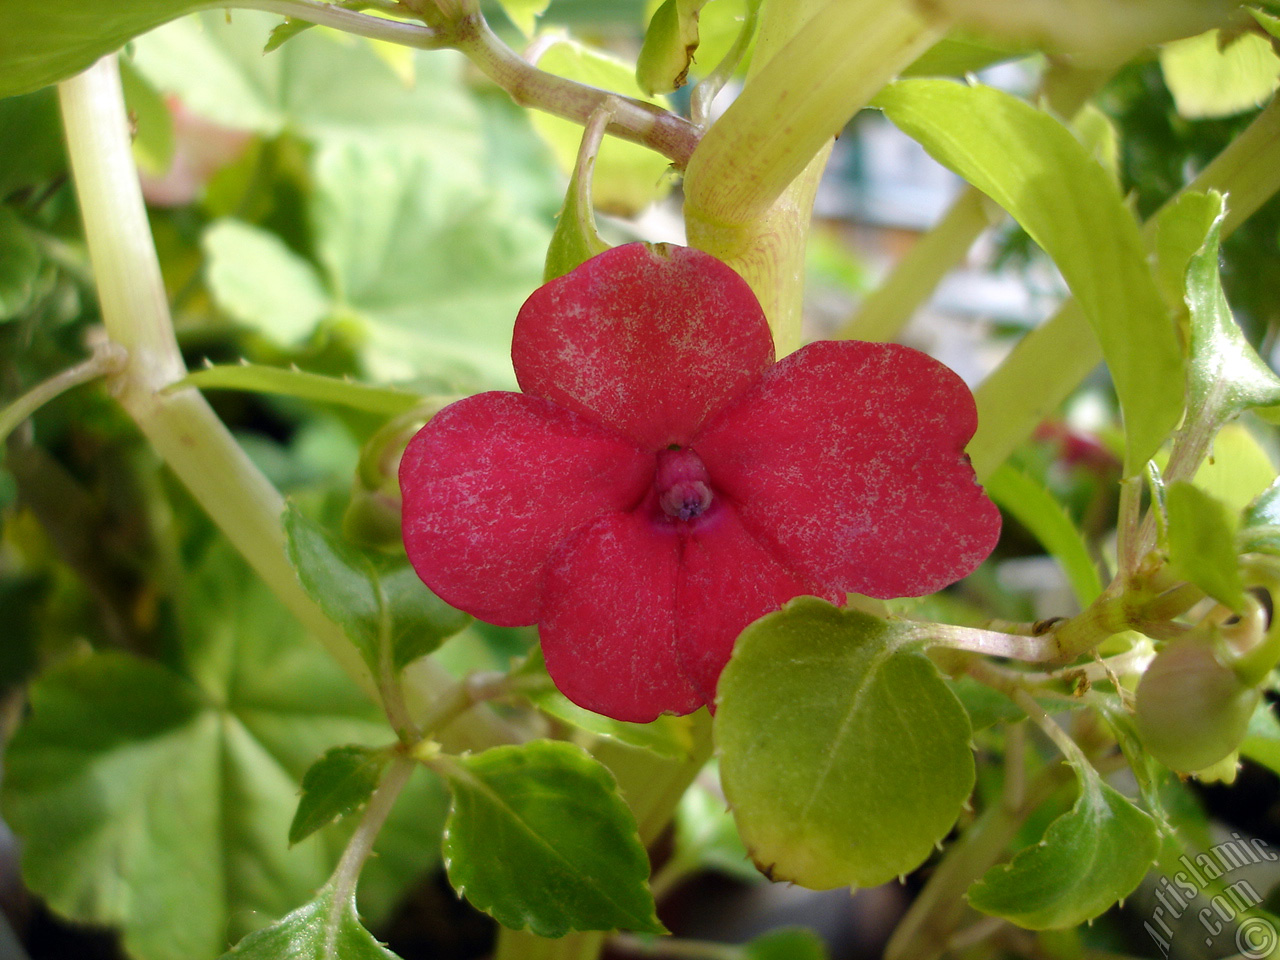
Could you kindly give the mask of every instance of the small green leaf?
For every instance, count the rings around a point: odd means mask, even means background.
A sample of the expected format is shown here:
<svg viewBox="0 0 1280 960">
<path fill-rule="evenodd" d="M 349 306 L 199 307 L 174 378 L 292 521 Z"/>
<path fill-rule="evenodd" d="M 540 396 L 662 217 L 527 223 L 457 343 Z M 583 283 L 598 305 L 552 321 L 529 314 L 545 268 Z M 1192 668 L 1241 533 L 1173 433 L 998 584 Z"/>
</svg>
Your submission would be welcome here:
<svg viewBox="0 0 1280 960">
<path fill-rule="evenodd" d="M 640 89 L 648 95 L 671 93 L 684 84 L 699 43 L 699 12 L 709 0 L 665 0 L 654 13 L 647 27 L 636 67 L 636 80 Z"/>
<path fill-rule="evenodd" d="M 1263 699 L 1257 706 L 1250 720 L 1245 739 L 1240 745 L 1241 754 L 1280 776 L 1280 723 L 1270 703 Z"/>
<path fill-rule="evenodd" d="M 133 138 L 133 152 L 141 170 L 154 176 L 162 176 L 169 170 L 175 152 L 175 140 L 172 114 L 160 93 L 136 70 L 127 58 L 120 61 L 122 85 L 126 104 L 135 132 Z"/>
<path fill-rule="evenodd" d="M 444 855 L 450 882 L 474 905 L 513 930 L 527 928 L 540 937 L 555 938 L 574 930 L 625 929 L 663 933 L 647 883 L 649 864 L 633 818 L 608 770 L 579 748 L 564 742 L 534 741 L 523 745 L 494 748 L 439 767 L 448 776 L 454 799 L 445 830 Z"/>
<path fill-rule="evenodd" d="M 1220 30 L 1212 30 L 1197 36 L 1171 42 L 1160 47 L 1159 58 L 1164 77 L 1180 116 L 1191 119 L 1226 117 L 1256 108 L 1266 102 L 1280 83 L 1280 61 L 1267 38 L 1254 33 L 1240 32 L 1229 37 Z"/>
<path fill-rule="evenodd" d="M 1219 423 L 1247 408 L 1280 406 L 1280 379 L 1257 354 L 1235 322 L 1223 292 L 1219 270 L 1219 250 L 1224 210 L 1214 220 L 1201 248 L 1191 257 L 1186 274 L 1186 295 L 1191 318 L 1191 341 L 1187 388 L 1190 414 Z M 1209 194 L 1222 204 L 1221 195 Z"/>
<path fill-rule="evenodd" d="M 938 80 L 905 80 L 889 85 L 876 99 L 889 118 L 935 157 L 1002 205 L 1055 261 L 1096 334 L 1122 403 L 1126 435 L 1125 476 L 1133 476 L 1155 453 L 1182 415 L 1182 351 L 1151 272 L 1138 226 L 1107 172 L 1093 160 L 1075 136 L 1054 117 L 996 89 Z"/>
<path fill-rule="evenodd" d="M 381 672 L 381 651 L 386 644 L 395 670 L 437 648 L 448 637 L 463 629 L 471 619 L 434 596 L 406 563 L 377 563 L 368 555 L 339 539 L 290 504 L 284 516 L 289 555 L 304 588 L 329 616 L 341 624 L 376 676 Z"/>
<path fill-rule="evenodd" d="M 1042 840 L 1018 853 L 1010 863 L 992 868 L 968 890 L 968 901 L 976 910 L 1004 918 L 1028 929 L 1056 929 L 1073 926 L 1094 918 L 1134 890 L 1159 852 L 1160 844 L 1156 822 L 1102 780 L 1091 766 L 1074 764 L 1080 793 L 1072 809 L 1051 822 Z"/>
<path fill-rule="evenodd" d="M 1003 694 L 965 674 L 953 679 L 949 678 L 947 682 L 968 713 L 973 731 L 977 732 L 999 723 L 1004 723 L 1020 720 L 1026 717 L 1024 711 Z"/>
<path fill-rule="evenodd" d="M 194 386 L 203 389 L 229 389 L 284 396 L 349 408 L 390 418 L 406 412 L 421 404 L 424 398 L 416 394 L 390 387 L 380 387 L 292 369 L 245 363 L 241 364 L 212 366 L 191 373 L 167 389 L 172 392 L 186 386 Z"/>
<path fill-rule="evenodd" d="M 596 210 L 622 214 L 635 214 L 665 193 L 669 186 L 668 161 L 652 150 L 615 138 L 606 138 L 599 155 L 593 180 L 593 197 Z M 537 66 L 552 73 L 628 97 L 666 105 L 660 98 L 646 97 L 637 85 L 633 69 L 625 62 L 566 39 L 550 44 L 538 59 Z M 570 171 L 575 165 L 581 133 L 580 125 L 536 111 L 531 117 L 534 128 L 551 148 L 563 170 Z"/>
<path fill-rule="evenodd" d="M 311 335 L 317 324 L 332 311 L 333 305 L 313 267 L 290 249 L 273 233 L 229 217 L 211 223 L 204 233 L 202 243 L 207 260 L 207 282 L 216 302 L 236 320 L 275 342 L 285 345 L 297 344 Z"/>
<path fill-rule="evenodd" d="M 1235 536 L 1239 521 L 1220 502 L 1185 480 L 1168 485 L 1166 492 L 1168 516 L 1168 541 L 1170 560 L 1180 575 L 1193 582 L 1215 599 L 1241 613 L 1246 607 L 1236 553 Z"/>
<path fill-rule="evenodd" d="M 1158 212 L 1156 219 L 1154 249 L 1158 263 L 1157 278 L 1168 305 L 1183 313 L 1186 309 L 1186 291 L 1187 269 L 1192 257 L 1200 250 L 1215 220 L 1222 215 L 1223 204 L 1221 194 L 1189 191 L 1181 194 Z"/>
<path fill-rule="evenodd" d="M 397 956 L 377 941 L 360 923 L 353 896 L 337 903 L 334 887 L 331 883 L 323 887 L 316 898 L 270 926 L 251 934 L 222 956 L 219 960 L 400 960 Z"/>
<path fill-rule="evenodd" d="M 827 960 L 829 955 L 825 942 L 814 932 L 806 928 L 784 928 L 772 931 L 746 944 L 743 953 L 743 960 Z"/>
<path fill-rule="evenodd" d="M 967 712 L 921 650 L 917 632 L 906 625 L 839 608 L 820 600 L 803 596 L 745 629 L 719 682 L 715 727 L 724 789 L 751 857 L 766 875 L 817 889 L 876 885 L 916 868 L 951 828 L 975 781 Z"/>
<path fill-rule="evenodd" d="M 391 756 L 384 750 L 376 750 L 360 746 L 343 746 L 330 749 L 308 769 L 301 782 L 302 794 L 289 833 L 289 844 L 296 844 L 316 831 L 349 814 L 366 803 L 380 782 Z"/>
<path fill-rule="evenodd" d="M 1090 555 L 1082 536 L 1062 506 L 1041 486 L 1006 463 L 984 481 L 984 487 L 995 502 L 1011 514 L 1037 538 L 1061 565 L 1079 604 L 1083 610 L 1101 594 L 1102 587 L 1096 564 Z"/>
</svg>

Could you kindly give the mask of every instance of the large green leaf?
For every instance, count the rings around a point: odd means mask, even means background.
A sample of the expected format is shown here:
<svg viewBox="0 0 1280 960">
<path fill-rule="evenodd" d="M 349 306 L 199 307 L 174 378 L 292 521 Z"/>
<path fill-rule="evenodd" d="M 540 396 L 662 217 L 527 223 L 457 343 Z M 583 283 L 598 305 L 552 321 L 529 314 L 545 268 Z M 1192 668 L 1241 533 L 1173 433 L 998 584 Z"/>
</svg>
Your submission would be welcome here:
<svg viewBox="0 0 1280 960">
<path fill-rule="evenodd" d="M 181 662 L 182 670 L 118 653 L 101 653 L 63 663 L 31 688 L 32 711 L 7 750 L 3 801 L 6 818 L 23 841 L 22 866 L 27 883 L 56 910 L 80 922 L 121 926 L 126 950 L 138 960 L 198 960 L 215 957 L 254 927 L 295 907 L 323 883 L 336 861 L 342 837 L 327 833 L 290 849 L 286 837 L 303 774 L 314 758 L 335 742 L 384 743 L 392 736 L 376 710 L 229 549 L 218 546 L 187 585 L 190 594 Z M 439 803 L 419 788 L 412 799 L 403 797 L 393 846 L 382 845 L 369 870 L 383 900 L 434 861 L 429 845 Z"/>
<path fill-rule="evenodd" d="M 1072 809 L 1052 822 L 1041 841 L 1019 852 L 1009 864 L 993 867 L 968 892 L 969 903 L 980 911 L 1005 918 L 1030 929 L 1054 929 L 1074 926 L 1097 916 L 1135 889 L 1161 849 L 1156 822 L 1101 779 L 1088 764 L 1073 764 L 1079 784 L 1079 796 Z"/>
<path fill-rule="evenodd" d="M 352 897 L 338 902 L 333 884 L 323 887 L 317 897 L 271 926 L 251 934 L 224 955 L 220 960 L 400 960 L 397 956 L 375 940 L 361 924 Z"/>
<path fill-rule="evenodd" d="M 1217 425 L 1247 408 L 1280 406 L 1280 379 L 1257 354 L 1235 322 L 1224 294 L 1219 273 L 1219 253 L 1224 207 L 1220 194 L 1210 194 L 1211 201 L 1216 199 L 1218 212 L 1199 251 L 1190 260 L 1186 274 L 1186 296 L 1191 318 L 1191 343 L 1187 387 L 1189 411 Z"/>
<path fill-rule="evenodd" d="M 968 716 L 906 626 L 803 596 L 745 629 L 719 682 L 715 728 L 725 792 L 751 857 L 768 876 L 814 888 L 876 885 L 916 868 L 950 830 L 975 781 Z"/>
<path fill-rule="evenodd" d="M 200 0 L 110 0 L 106 2 L 85 2 L 81 0 L 7 0 L 0 9 L 0 98 L 28 92 L 80 72 L 102 56 L 115 50 L 134 37 L 200 6 Z"/>
<path fill-rule="evenodd" d="M 380 560 L 348 544 L 313 521 L 292 504 L 283 517 L 289 555 L 304 588 L 334 621 L 341 624 L 376 676 L 381 674 L 381 657 L 385 648 L 391 668 L 398 669 L 437 648 L 447 638 L 465 628 L 471 617 L 443 603 L 421 581 L 406 561 Z"/>
<path fill-rule="evenodd" d="M 191 112 L 229 127 L 271 135 L 286 131 L 312 140 L 390 138 L 468 167 L 479 163 L 484 146 L 478 110 L 457 79 L 462 59 L 448 51 L 423 52 L 414 59 L 414 82 L 408 85 L 378 56 L 371 44 L 328 31 L 310 30 L 266 56 L 262 50 L 278 17 L 239 9 L 229 18 L 221 10 L 179 20 L 140 38 L 132 47 L 135 65 L 158 89 L 177 95 Z"/>
<path fill-rule="evenodd" d="M 454 761 L 441 769 L 449 778 L 453 801 L 445 831 L 444 857 L 454 889 L 509 928 L 527 928 L 540 937 L 560 937 L 570 931 L 624 929 L 663 933 L 647 883 L 649 864 L 633 818 L 608 770 L 579 748 L 560 741 L 534 741 L 522 746 L 500 747 Z"/>
<path fill-rule="evenodd" d="M 988 87 L 937 80 L 905 80 L 889 85 L 876 100 L 895 124 L 921 143 L 934 157 L 993 198 L 1015 218 L 1056 263 L 1093 328 L 1117 388 L 1123 410 L 1127 440 L 1125 474 L 1134 475 L 1163 443 L 1182 413 L 1182 362 L 1176 334 L 1152 275 L 1137 224 L 1107 172 L 1091 158 L 1076 137 L 1054 117 L 1010 95 Z"/>
</svg>

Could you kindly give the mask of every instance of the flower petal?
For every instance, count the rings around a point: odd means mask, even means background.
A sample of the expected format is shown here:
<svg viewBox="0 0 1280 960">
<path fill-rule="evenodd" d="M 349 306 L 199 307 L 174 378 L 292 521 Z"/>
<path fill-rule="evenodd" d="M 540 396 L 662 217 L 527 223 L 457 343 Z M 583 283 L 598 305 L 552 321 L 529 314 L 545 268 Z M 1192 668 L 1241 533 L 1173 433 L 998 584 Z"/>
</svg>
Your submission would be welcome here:
<svg viewBox="0 0 1280 960">
<path fill-rule="evenodd" d="M 537 621 L 544 568 L 553 549 L 569 534 L 606 513 L 635 506 L 651 484 L 656 460 L 620 435 L 542 399 L 514 393 L 491 392 L 467 398 L 442 410 L 411 440 L 400 463 L 404 538 L 409 558 L 423 581 L 448 603 L 498 625 L 525 625 Z"/>
<path fill-rule="evenodd" d="M 548 672 L 563 694 L 582 707 L 621 720 L 648 723 L 664 712 L 687 714 L 706 701 L 685 675 L 676 648 L 676 605 L 679 544 L 677 537 L 637 512 L 608 515 L 563 542 L 548 567 L 539 631 Z"/>
<path fill-rule="evenodd" d="M 841 605 L 845 599 L 843 592 L 824 590 L 774 558 L 743 526 L 733 507 L 721 501 L 683 537 L 676 598 L 677 650 L 683 670 L 706 702 L 714 702 L 717 680 L 729 658 L 738 635 L 754 620 L 778 609 L 790 599 L 803 594 L 814 594 Z"/>
<path fill-rule="evenodd" d="M 764 314 L 749 286 L 731 268 L 705 253 L 687 247 L 634 243 L 611 249 L 534 292 L 520 311 L 514 328 L 513 361 L 521 388 L 618 429 L 651 451 L 687 442 L 708 418 L 752 385 L 773 360 L 773 342 Z"/>
<path fill-rule="evenodd" d="M 693 444 L 711 475 L 712 482 L 738 506 L 744 525 L 763 542 L 773 546 L 781 559 L 825 584 L 878 597 L 925 595 L 957 580 L 973 570 L 993 549 L 1000 531 L 1000 513 L 978 485 L 963 449 L 977 427 L 973 396 L 955 373 L 926 355 L 902 346 L 847 341 L 812 343 L 771 368 L 760 384 L 717 418 Z"/>
</svg>

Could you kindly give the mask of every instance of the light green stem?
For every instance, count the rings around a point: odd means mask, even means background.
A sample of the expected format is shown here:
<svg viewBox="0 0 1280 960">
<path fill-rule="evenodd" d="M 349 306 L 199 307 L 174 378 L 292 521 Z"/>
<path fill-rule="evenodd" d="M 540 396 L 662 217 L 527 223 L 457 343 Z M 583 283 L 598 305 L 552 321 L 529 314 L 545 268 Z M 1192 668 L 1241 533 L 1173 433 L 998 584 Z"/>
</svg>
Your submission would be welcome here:
<svg viewBox="0 0 1280 960">
<path fill-rule="evenodd" d="M 187 374 L 172 326 L 159 264 L 132 156 L 128 125 L 115 56 L 110 56 L 58 86 L 69 152 L 104 323 L 111 339 L 128 352 L 127 362 L 112 383 L 119 400 L 156 451 L 270 588 L 362 688 L 376 701 L 378 689 L 367 667 L 339 625 L 330 620 L 303 590 L 286 555 L 282 521 L 284 505 L 279 493 L 250 460 L 197 390 L 164 391 Z M 491 745 L 508 739 L 498 718 L 472 711 L 455 728 L 458 747 Z"/>
</svg>

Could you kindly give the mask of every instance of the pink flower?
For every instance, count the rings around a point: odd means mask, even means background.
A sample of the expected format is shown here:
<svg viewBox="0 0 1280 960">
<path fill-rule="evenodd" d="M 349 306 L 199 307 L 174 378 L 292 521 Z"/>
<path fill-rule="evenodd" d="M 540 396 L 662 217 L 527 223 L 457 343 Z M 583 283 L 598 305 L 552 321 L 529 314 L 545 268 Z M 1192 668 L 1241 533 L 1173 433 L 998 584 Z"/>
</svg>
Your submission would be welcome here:
<svg viewBox="0 0 1280 960">
<path fill-rule="evenodd" d="M 722 262 L 691 248 L 636 243 L 612 249 L 536 291 L 521 309 L 514 329 L 513 362 L 523 394 L 491 391 L 444 408 L 410 443 L 402 460 L 403 527 L 408 556 L 424 582 L 449 603 L 495 625 L 538 625 L 548 670 L 562 693 L 581 706 L 618 719 L 646 722 L 665 712 L 683 714 L 713 701 L 719 675 L 742 628 L 800 594 L 812 594 L 840 604 L 850 590 L 882 598 L 929 594 L 966 575 L 987 556 L 999 536 L 1000 514 L 978 485 L 963 449 L 977 426 L 973 397 L 953 371 L 906 347 L 849 341 L 812 343 L 776 364 L 768 324 L 749 286 Z"/>
</svg>

